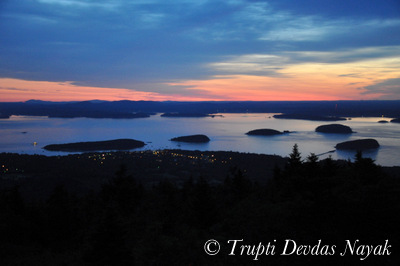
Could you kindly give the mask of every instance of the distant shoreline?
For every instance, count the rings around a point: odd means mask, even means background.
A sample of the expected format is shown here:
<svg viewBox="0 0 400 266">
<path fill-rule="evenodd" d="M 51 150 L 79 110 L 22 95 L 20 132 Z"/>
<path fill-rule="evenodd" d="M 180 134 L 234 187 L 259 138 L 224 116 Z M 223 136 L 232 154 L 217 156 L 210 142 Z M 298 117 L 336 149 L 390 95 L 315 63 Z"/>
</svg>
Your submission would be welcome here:
<svg viewBox="0 0 400 266">
<path fill-rule="evenodd" d="M 50 102 L 34 100 L 24 102 L 0 102 L 0 114 L 7 115 L 20 115 L 43 116 L 66 118 L 80 117 L 99 118 L 144 118 L 157 113 L 163 113 L 168 117 L 212 117 L 220 113 L 268 113 L 283 114 L 278 118 L 286 118 L 283 116 L 288 116 L 293 119 L 309 119 L 313 120 L 334 121 L 330 119 L 335 119 L 344 120 L 344 117 L 385 117 L 400 118 L 400 100 L 382 101 L 378 100 L 362 101 L 240 101 L 180 102 L 136 101 L 93 101 L 71 102 Z"/>
<path fill-rule="evenodd" d="M 331 116 L 316 115 L 302 114 L 281 114 L 279 115 L 274 115 L 273 117 L 277 119 L 297 119 L 301 120 L 320 121 L 344 121 L 347 119 L 343 117 Z"/>
</svg>

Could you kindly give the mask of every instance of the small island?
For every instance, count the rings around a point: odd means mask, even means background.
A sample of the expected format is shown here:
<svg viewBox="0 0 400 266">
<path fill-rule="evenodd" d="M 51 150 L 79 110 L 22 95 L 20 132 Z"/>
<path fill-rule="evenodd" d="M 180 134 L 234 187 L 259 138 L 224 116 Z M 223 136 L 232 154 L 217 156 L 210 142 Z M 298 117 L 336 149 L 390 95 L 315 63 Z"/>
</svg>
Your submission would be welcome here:
<svg viewBox="0 0 400 266">
<path fill-rule="evenodd" d="M 54 144 L 48 145 L 43 148 L 44 149 L 51 151 L 75 152 L 97 151 L 112 150 L 128 150 L 142 147 L 146 144 L 144 142 L 132 139 L 115 139 L 117 140 L 100 141 L 86 142 L 82 142 L 62 144 Z"/>
<path fill-rule="evenodd" d="M 378 123 L 388 123 L 390 121 L 384 120 L 379 120 Z"/>
<path fill-rule="evenodd" d="M 346 118 L 334 116 L 325 116 L 319 115 L 301 114 L 280 114 L 272 116 L 277 119 L 297 119 L 301 120 L 318 121 L 341 121 L 346 120 Z"/>
<path fill-rule="evenodd" d="M 200 134 L 196 134 L 198 135 L 193 135 L 177 137 L 170 139 L 170 141 L 182 142 L 195 143 L 206 143 L 210 141 L 210 139 L 208 136 Z"/>
<path fill-rule="evenodd" d="M 327 124 L 329 125 L 324 125 L 318 126 L 315 130 L 316 132 L 325 133 L 346 134 L 350 134 L 353 133 L 352 129 L 348 126 L 343 125 L 339 124 Z"/>
<path fill-rule="evenodd" d="M 360 139 L 358 140 L 349 141 L 338 143 L 335 147 L 336 149 L 341 150 L 355 150 L 360 151 L 370 149 L 375 149 L 380 147 L 379 143 L 374 139 Z"/>
<path fill-rule="evenodd" d="M 246 135 L 266 136 L 268 136 L 281 135 L 285 133 L 289 133 L 289 131 L 281 132 L 277 130 L 271 129 L 254 129 L 256 130 L 252 130 L 246 133 Z"/>
</svg>

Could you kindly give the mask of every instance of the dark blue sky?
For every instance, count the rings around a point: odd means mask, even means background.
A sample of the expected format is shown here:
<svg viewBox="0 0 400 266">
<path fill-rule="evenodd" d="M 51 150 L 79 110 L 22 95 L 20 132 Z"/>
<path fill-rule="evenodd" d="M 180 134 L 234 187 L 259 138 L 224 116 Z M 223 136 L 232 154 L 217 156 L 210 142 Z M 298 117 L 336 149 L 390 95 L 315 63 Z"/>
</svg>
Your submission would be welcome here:
<svg viewBox="0 0 400 266">
<path fill-rule="evenodd" d="M 299 78 L 302 69 L 310 69 L 304 76 L 326 75 L 321 66 L 326 65 L 341 77 L 357 74 L 360 79 L 341 82 L 335 87 L 331 76 L 327 82 L 335 90 L 349 89 L 349 98 L 362 98 L 369 95 L 373 98 L 400 98 L 400 71 L 395 71 L 400 65 L 400 0 L 334 0 L 304 0 L 300 1 L 280 0 L 261 1 L 251 0 L 198 1 L 184 0 L 171 1 L 151 0 L 147 1 L 115 0 L 32 0 L 6 1 L 0 3 L 0 78 L 36 81 L 67 82 L 81 86 L 119 88 L 165 95 L 223 99 L 223 90 L 211 81 L 220 79 L 247 80 L 263 79 L 252 85 L 257 92 L 254 96 L 261 95 L 262 82 L 266 83 L 265 101 L 274 90 L 268 84 L 280 84 L 278 78 Z M 334 96 L 334 92 L 326 91 L 327 99 Z M 359 81 L 360 87 L 349 86 Z M 287 93 L 286 87 L 276 89 Z M 0 91 L 5 88 L 0 79 Z M 382 71 L 391 74 L 381 76 Z M 376 67 L 376 71 L 371 70 L 372 65 Z M 374 96 L 374 90 L 381 92 Z M 313 82 L 309 87 L 318 86 Z"/>
</svg>

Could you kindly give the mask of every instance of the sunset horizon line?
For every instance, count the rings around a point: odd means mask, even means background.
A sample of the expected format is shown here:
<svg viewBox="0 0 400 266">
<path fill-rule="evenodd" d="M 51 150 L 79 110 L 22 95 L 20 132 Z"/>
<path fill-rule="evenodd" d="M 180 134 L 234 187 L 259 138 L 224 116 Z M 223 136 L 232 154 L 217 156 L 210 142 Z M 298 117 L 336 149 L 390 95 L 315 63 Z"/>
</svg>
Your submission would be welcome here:
<svg viewBox="0 0 400 266">
<path fill-rule="evenodd" d="M 95 99 L 88 100 L 56 100 L 54 101 L 50 100 L 32 99 L 21 101 L 0 101 L 0 103 L 22 103 L 35 102 L 39 102 L 46 103 L 44 102 L 57 103 L 66 103 L 89 102 L 125 102 L 123 101 L 132 102 L 189 102 L 187 103 L 206 102 L 252 102 L 256 103 L 269 102 L 368 102 L 368 101 L 372 102 L 376 101 L 377 102 L 391 102 L 400 101 L 400 99 L 349 99 L 327 100 L 132 100 L 128 99 L 116 100 L 109 100 Z"/>
</svg>

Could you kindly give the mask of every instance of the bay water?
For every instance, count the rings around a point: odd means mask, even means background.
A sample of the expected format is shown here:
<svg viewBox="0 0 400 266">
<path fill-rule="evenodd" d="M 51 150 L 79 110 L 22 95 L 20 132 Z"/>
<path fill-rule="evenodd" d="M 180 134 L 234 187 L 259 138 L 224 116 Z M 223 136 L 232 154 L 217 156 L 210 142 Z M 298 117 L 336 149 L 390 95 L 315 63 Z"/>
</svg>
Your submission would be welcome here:
<svg viewBox="0 0 400 266">
<path fill-rule="evenodd" d="M 362 155 L 372 158 L 379 164 L 385 166 L 400 166 L 400 123 L 377 123 L 381 120 L 390 120 L 390 118 L 375 117 L 369 118 L 360 117 L 345 121 L 333 122 L 349 126 L 357 133 L 350 134 L 325 134 L 314 132 L 317 126 L 332 123 L 328 122 L 287 119 L 274 119 L 273 114 L 259 113 L 224 114 L 220 116 L 199 118 L 175 118 L 161 117 L 159 113 L 148 118 L 126 119 L 56 118 L 21 116 L 12 116 L 8 119 L 0 119 L 0 152 L 9 152 L 25 154 L 64 155 L 69 153 L 47 151 L 43 149 L 44 145 L 88 141 L 97 141 L 128 138 L 144 141 L 146 146 L 135 150 L 179 149 L 207 151 L 232 151 L 263 154 L 274 154 L 282 156 L 288 156 L 294 144 L 298 144 L 302 157 L 306 158 L 310 153 L 315 153 L 322 159 L 332 156 L 333 159 L 353 159 L 356 152 L 346 151 L 335 151 L 334 145 L 341 142 L 356 139 L 375 138 L 381 145 L 380 149 L 365 151 Z M 208 143 L 202 144 L 171 142 L 171 138 L 194 134 L 205 134 L 212 140 Z M 249 136 L 244 134 L 252 129 L 266 128 L 275 129 L 281 131 L 288 130 L 292 133 L 274 136 Z"/>
</svg>

